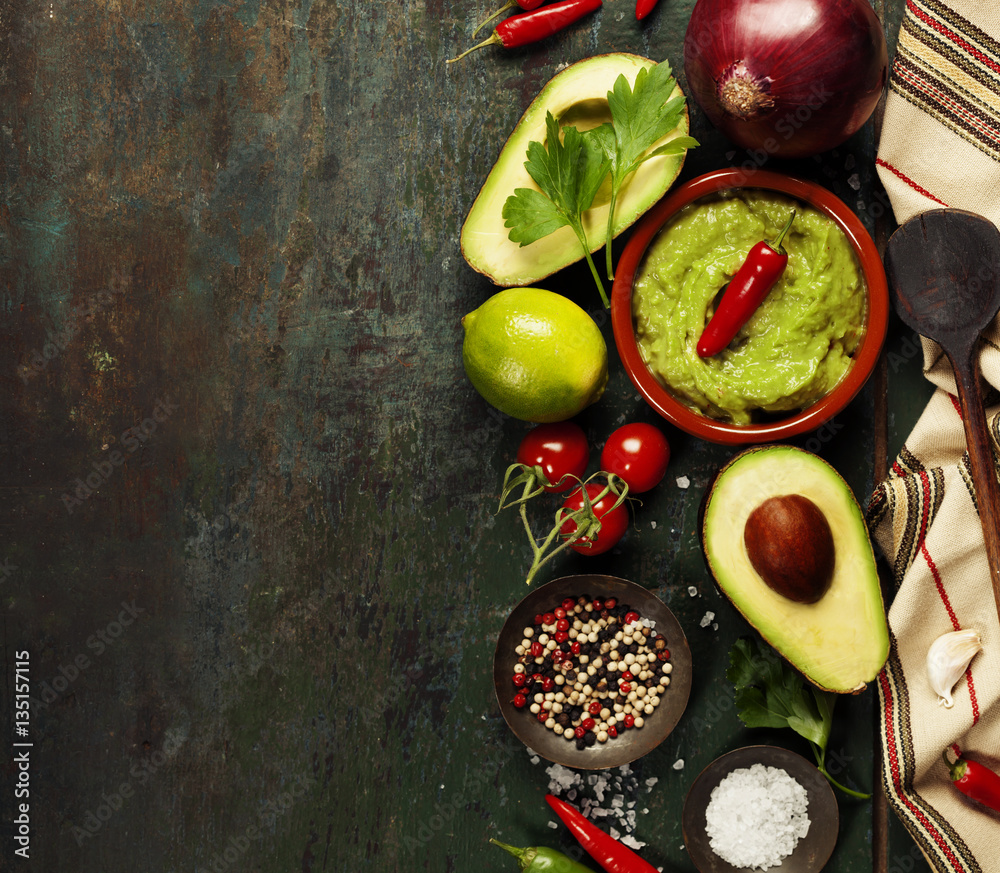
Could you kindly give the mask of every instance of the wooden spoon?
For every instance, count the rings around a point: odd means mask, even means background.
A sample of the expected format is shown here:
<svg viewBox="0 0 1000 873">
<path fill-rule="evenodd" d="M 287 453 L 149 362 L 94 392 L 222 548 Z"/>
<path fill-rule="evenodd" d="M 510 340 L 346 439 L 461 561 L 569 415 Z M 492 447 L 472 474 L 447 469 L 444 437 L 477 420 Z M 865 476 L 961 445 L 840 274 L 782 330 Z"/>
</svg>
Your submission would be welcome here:
<svg viewBox="0 0 1000 873">
<path fill-rule="evenodd" d="M 996 272 L 1000 265 L 1000 232 L 990 221 L 978 215 L 955 209 L 940 209 L 922 213 L 903 224 L 889 239 L 885 258 L 887 274 L 897 314 L 906 325 L 938 343 L 947 356 L 955 373 L 979 515 L 981 520 L 994 595 L 1000 615 L 1000 492 L 981 394 L 978 349 L 981 334 L 1000 309 L 1000 286 Z"/>
</svg>

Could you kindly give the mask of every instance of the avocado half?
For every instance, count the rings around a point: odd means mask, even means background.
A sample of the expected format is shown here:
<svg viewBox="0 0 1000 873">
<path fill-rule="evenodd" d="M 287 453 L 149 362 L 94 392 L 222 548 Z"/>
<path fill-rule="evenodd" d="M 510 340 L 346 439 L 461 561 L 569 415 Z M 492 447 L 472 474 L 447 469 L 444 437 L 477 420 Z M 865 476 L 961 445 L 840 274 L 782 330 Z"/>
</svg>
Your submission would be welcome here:
<svg viewBox="0 0 1000 873">
<path fill-rule="evenodd" d="M 720 590 L 771 646 L 817 687 L 836 693 L 858 693 L 876 677 L 889 656 L 889 635 L 875 558 L 862 513 L 848 485 L 830 465 L 809 451 L 782 445 L 751 448 L 735 456 L 719 473 L 706 497 L 701 527 L 702 545 L 706 560 Z M 832 580 L 820 599 L 812 603 L 795 602 L 771 589 L 753 567 L 743 538 L 747 518 L 768 498 L 800 494 L 813 502 L 825 515 L 833 536 L 834 560 Z"/>
<path fill-rule="evenodd" d="M 501 214 L 505 201 L 518 187 L 538 188 L 524 167 L 529 141 L 545 142 L 547 112 L 551 112 L 562 126 L 571 124 L 584 131 L 611 120 L 607 96 L 619 75 L 624 74 L 632 85 L 640 68 L 655 66 L 655 61 L 629 53 L 613 53 L 592 57 L 573 64 L 554 76 L 532 101 L 508 139 L 463 224 L 460 240 L 462 253 L 471 267 L 502 287 L 531 285 L 584 257 L 578 239 L 569 227 L 565 227 L 524 247 L 510 240 Z M 616 206 L 615 238 L 661 198 L 679 175 L 686 155 L 656 157 L 642 164 L 621 188 Z M 592 253 L 602 248 L 606 240 L 609 189 L 606 183 L 595 199 L 595 205 L 584 214 L 584 225 Z M 653 145 L 653 149 L 688 132 L 688 114 L 686 106 L 678 127 Z M 682 94 L 678 86 L 671 94 Z"/>
</svg>

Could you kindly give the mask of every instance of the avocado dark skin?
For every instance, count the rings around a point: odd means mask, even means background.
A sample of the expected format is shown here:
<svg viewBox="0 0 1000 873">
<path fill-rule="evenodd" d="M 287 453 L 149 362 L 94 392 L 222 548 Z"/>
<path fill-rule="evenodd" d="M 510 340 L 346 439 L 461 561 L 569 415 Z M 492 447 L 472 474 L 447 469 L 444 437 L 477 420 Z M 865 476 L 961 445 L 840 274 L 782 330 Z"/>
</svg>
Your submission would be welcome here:
<svg viewBox="0 0 1000 873">
<path fill-rule="evenodd" d="M 772 590 L 788 599 L 801 603 L 815 603 L 826 593 L 833 578 L 835 559 L 834 541 L 830 526 L 821 509 L 810 499 L 800 494 L 788 494 L 767 499 L 750 513 L 744 528 L 744 539 L 750 561 L 756 571 Z"/>
</svg>

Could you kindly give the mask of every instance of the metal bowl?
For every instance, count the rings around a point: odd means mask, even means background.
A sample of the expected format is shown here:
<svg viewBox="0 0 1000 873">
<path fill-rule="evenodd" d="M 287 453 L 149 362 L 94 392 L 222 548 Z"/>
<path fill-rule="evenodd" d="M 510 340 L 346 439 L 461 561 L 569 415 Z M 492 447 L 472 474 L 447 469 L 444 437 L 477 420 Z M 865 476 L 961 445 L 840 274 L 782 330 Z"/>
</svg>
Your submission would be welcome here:
<svg viewBox="0 0 1000 873">
<path fill-rule="evenodd" d="M 769 868 L 769 873 L 818 873 L 828 861 L 836 844 L 839 826 L 839 811 L 835 795 L 827 779 L 805 758 L 786 749 L 773 746 L 760 745 L 739 748 L 716 759 L 701 772 L 689 790 L 682 815 L 682 829 L 687 852 L 699 873 L 746 873 L 750 868 L 736 867 L 726 862 L 712 850 L 706 830 L 706 811 L 713 791 L 730 772 L 758 763 L 782 769 L 799 782 L 807 791 L 810 826 L 807 835 L 799 841 L 792 853 L 776 866 Z"/>
<path fill-rule="evenodd" d="M 514 734 L 527 746 L 549 761 L 577 769 L 606 769 L 632 762 L 657 747 L 674 729 L 686 707 L 691 689 L 692 667 L 691 653 L 681 625 L 666 605 L 647 589 L 626 580 L 606 575 L 577 575 L 557 579 L 532 591 L 514 608 L 500 632 L 494 658 L 494 686 L 501 713 Z M 655 630 L 666 637 L 673 667 L 671 682 L 657 707 L 640 729 L 624 730 L 615 738 L 579 751 L 574 743 L 546 728 L 525 709 L 517 709 L 512 702 L 514 691 L 511 681 L 517 656 L 514 649 L 521 641 L 524 627 L 532 626 L 535 614 L 549 611 L 566 598 L 582 596 L 602 598 L 615 597 L 655 623 Z"/>
</svg>

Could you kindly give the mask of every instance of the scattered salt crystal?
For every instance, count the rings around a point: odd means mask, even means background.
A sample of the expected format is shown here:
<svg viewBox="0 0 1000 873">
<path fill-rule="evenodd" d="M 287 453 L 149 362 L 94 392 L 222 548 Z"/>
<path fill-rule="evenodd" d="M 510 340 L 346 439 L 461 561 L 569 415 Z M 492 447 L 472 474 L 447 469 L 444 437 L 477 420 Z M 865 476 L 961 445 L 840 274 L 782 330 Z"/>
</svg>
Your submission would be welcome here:
<svg viewBox="0 0 1000 873">
<path fill-rule="evenodd" d="M 672 766 L 674 770 L 681 770 L 685 767 L 685 762 L 683 758 L 678 758 Z"/>
<path fill-rule="evenodd" d="M 854 173 L 849 176 L 847 181 L 850 186 L 853 190 L 860 190 L 860 179 L 858 174 Z"/>
<path fill-rule="evenodd" d="M 656 529 L 656 524 L 657 524 L 655 520 L 654 520 L 650 522 L 651 526 L 651 529 Z"/>
<path fill-rule="evenodd" d="M 692 585 L 688 587 L 688 592 L 689 596 L 694 597 L 698 596 L 698 591 L 697 587 Z"/>
<path fill-rule="evenodd" d="M 712 622 L 715 617 L 714 612 L 708 610 L 700 621 L 700 626 L 703 628 L 708 627 Z"/>
<path fill-rule="evenodd" d="M 690 478 L 686 476 L 676 477 L 676 483 L 679 488 L 683 489 L 687 489 L 690 485 Z"/>
<path fill-rule="evenodd" d="M 649 809 L 644 807 L 642 810 L 642 814 L 645 815 L 649 813 Z"/>
<path fill-rule="evenodd" d="M 612 838 L 618 841 L 622 836 L 620 831 L 613 827 L 611 827 L 609 831 Z"/>
<path fill-rule="evenodd" d="M 713 622 L 712 625 L 712 629 L 714 630 L 718 630 L 718 624 L 717 622 Z"/>
<path fill-rule="evenodd" d="M 554 787 L 560 789 L 570 789 L 575 785 L 579 777 L 570 769 L 558 764 L 552 764 L 545 769 L 550 778 L 550 789 Z"/>
<path fill-rule="evenodd" d="M 625 845 L 633 849 L 642 849 L 647 843 L 636 840 L 630 833 L 621 838 L 620 842 Z"/>
<path fill-rule="evenodd" d="M 635 796 L 639 793 L 640 781 L 627 763 L 616 769 L 597 773 L 581 773 L 554 763 L 545 768 L 550 780 L 549 787 L 550 793 L 564 796 L 576 805 L 585 818 L 601 821 L 603 826 L 634 841 L 628 844 L 637 847 L 646 845 L 632 836 L 636 826 L 637 813 Z M 658 780 L 655 776 L 645 780 L 647 794 Z M 656 623 L 644 619 L 646 626 L 654 627 Z M 643 814 L 648 814 L 648 808 L 643 808 Z"/>
<path fill-rule="evenodd" d="M 548 821 L 546 825 L 552 829 L 556 829 L 558 828 L 558 824 L 557 823 L 552 821 Z"/>
</svg>

